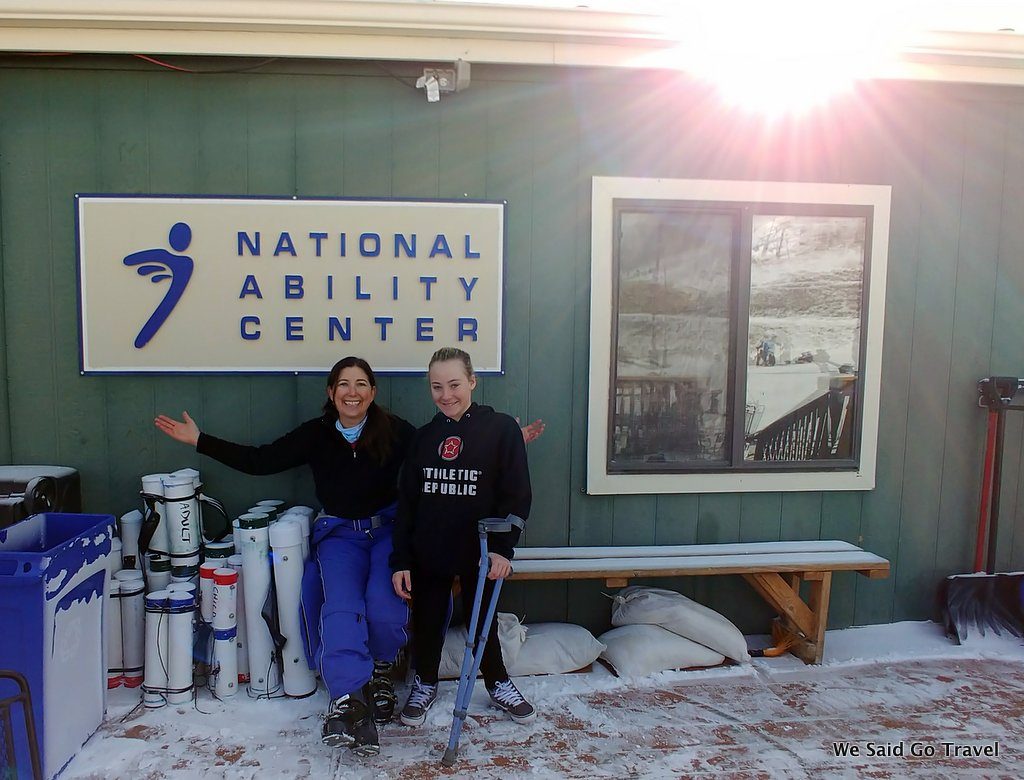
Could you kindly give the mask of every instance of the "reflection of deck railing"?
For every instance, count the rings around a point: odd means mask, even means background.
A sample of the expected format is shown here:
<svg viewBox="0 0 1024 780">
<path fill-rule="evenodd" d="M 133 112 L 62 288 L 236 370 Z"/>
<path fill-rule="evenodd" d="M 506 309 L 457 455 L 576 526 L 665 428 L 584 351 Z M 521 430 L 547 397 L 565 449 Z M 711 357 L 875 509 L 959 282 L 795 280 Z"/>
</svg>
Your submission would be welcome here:
<svg viewBox="0 0 1024 780">
<path fill-rule="evenodd" d="M 777 461 L 795 461 L 852 458 L 852 404 L 855 382 L 851 381 L 833 388 L 748 437 L 755 445 L 754 460 Z"/>
<path fill-rule="evenodd" d="M 682 378 L 643 378 L 619 377 L 615 385 L 614 428 L 616 455 L 652 457 L 667 452 L 696 452 L 698 435 L 697 426 L 701 407 L 699 386 L 694 380 Z"/>
</svg>

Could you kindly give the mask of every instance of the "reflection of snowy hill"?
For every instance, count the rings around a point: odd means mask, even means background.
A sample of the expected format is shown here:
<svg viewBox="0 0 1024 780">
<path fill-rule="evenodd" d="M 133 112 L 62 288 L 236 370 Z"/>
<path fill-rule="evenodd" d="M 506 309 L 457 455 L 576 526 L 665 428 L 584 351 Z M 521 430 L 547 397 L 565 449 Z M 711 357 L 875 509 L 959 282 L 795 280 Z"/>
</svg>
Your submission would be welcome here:
<svg viewBox="0 0 1024 780">
<path fill-rule="evenodd" d="M 759 411 L 752 432 L 764 429 L 773 422 L 827 392 L 831 378 L 837 375 L 834 368 L 811 363 L 768 367 L 749 366 L 747 378 L 747 404 L 757 404 Z"/>
<path fill-rule="evenodd" d="M 754 364 L 753 355 L 763 335 L 769 333 L 775 336 L 777 362 L 782 363 L 794 361 L 804 352 L 811 352 L 815 360 L 826 360 L 838 366 L 844 364 L 859 365 L 859 320 L 855 318 L 789 315 L 784 317 L 752 316 L 750 322 L 748 349 L 749 363 Z"/>
<path fill-rule="evenodd" d="M 724 377 L 727 370 L 729 324 L 727 318 L 702 315 L 663 315 L 655 317 L 644 314 L 620 314 L 618 318 L 618 350 L 617 371 L 619 376 L 644 377 Z"/>
</svg>

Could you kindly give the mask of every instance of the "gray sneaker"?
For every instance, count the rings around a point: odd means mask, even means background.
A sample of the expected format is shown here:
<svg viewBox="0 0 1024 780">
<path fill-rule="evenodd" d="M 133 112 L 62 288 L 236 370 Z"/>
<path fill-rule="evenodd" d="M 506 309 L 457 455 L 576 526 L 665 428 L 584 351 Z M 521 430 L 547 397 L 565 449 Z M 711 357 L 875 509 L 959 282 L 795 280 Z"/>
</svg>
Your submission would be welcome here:
<svg viewBox="0 0 1024 780">
<path fill-rule="evenodd" d="M 404 724 L 410 726 L 419 726 L 424 723 L 427 712 L 436 700 L 438 686 L 423 683 L 417 675 L 406 703 L 400 714 L 400 721 Z"/>
<path fill-rule="evenodd" d="M 487 691 L 493 703 L 501 709 L 509 713 L 514 722 L 523 723 L 531 721 L 536 717 L 536 710 L 522 695 L 510 679 L 496 683 L 493 687 L 488 686 Z"/>
</svg>

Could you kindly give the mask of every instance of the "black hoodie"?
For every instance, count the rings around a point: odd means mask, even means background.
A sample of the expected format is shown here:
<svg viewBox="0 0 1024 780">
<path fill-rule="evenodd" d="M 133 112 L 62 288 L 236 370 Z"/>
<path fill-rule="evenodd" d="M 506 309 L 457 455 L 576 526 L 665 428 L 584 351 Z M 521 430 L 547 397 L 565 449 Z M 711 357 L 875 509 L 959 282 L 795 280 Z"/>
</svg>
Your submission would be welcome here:
<svg viewBox="0 0 1024 780">
<path fill-rule="evenodd" d="M 473 403 L 457 422 L 439 413 L 416 433 L 409 447 L 399 484 L 399 505 L 390 564 L 392 571 L 417 569 L 446 577 L 476 566 L 479 559 L 479 540 L 476 523 L 483 518 L 515 515 L 525 521 L 531 508 L 532 496 L 525 446 L 520 428 L 512 417 Z M 488 535 L 488 549 L 511 560 L 520 534 L 518 527 L 509 532 Z"/>
<path fill-rule="evenodd" d="M 308 463 L 313 475 L 317 497 L 326 512 L 337 517 L 350 518 L 363 518 L 371 516 L 396 501 L 398 473 L 415 430 L 408 422 L 392 415 L 390 419 L 393 438 L 389 457 L 382 465 L 366 452 L 358 441 L 355 445 L 349 444 L 337 429 L 334 419 L 325 416 L 308 421 L 271 443 L 260 446 L 239 445 L 201 432 L 196 448 L 199 453 L 211 457 L 232 468 L 248 474 L 261 475 L 278 473 Z"/>
</svg>

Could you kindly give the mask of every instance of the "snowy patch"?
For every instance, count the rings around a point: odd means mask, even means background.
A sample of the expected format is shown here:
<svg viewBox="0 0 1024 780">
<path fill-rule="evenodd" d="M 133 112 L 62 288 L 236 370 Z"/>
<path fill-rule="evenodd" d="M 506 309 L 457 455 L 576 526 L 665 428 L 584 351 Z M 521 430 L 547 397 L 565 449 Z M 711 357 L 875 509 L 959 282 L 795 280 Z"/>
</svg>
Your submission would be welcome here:
<svg viewBox="0 0 1024 780">
<path fill-rule="evenodd" d="M 536 722 L 516 725 L 490 706 L 482 684 L 476 685 L 455 768 L 443 769 L 438 762 L 450 729 L 456 683 L 445 681 L 423 727 L 414 729 L 394 723 L 381 728 L 382 755 L 366 760 L 323 746 L 318 736 L 327 698 L 323 690 L 306 700 L 253 700 L 241 692 L 229 701 L 218 701 L 202 688 L 196 703 L 147 711 L 137 706 L 140 692 L 120 689 L 110 692 L 106 721 L 61 777 L 79 780 L 130 778 L 343 778 L 350 780 L 445 778 L 598 778 L 708 776 L 851 777 L 1024 776 L 1024 651 L 1019 642 L 987 637 L 958 646 L 950 642 L 935 623 L 903 623 L 827 632 L 825 664 L 808 667 L 791 656 L 754 659 L 753 664 L 618 679 L 599 663 L 586 673 L 516 678 L 517 687 L 539 708 Z M 863 756 L 869 746 L 938 745 L 944 740 L 960 744 L 1000 744 L 1000 757 L 915 759 L 893 755 Z M 859 746 L 861 757 L 837 756 L 833 745 L 839 741 Z M 765 638 L 749 637 L 752 648 Z M 398 685 L 402 701 L 407 687 Z"/>
</svg>

